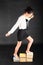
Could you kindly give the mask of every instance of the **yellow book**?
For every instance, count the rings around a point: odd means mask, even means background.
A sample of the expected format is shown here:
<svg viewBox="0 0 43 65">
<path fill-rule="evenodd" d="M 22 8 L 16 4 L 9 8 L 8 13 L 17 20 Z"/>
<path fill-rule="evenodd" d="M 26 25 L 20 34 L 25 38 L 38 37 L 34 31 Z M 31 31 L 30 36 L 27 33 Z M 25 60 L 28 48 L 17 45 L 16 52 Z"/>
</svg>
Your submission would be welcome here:
<svg viewBox="0 0 43 65">
<path fill-rule="evenodd" d="M 32 57 L 31 59 L 27 58 L 27 62 L 33 62 L 33 61 Z"/>
<path fill-rule="evenodd" d="M 22 58 L 26 57 L 26 53 L 21 53 L 20 52 L 19 57 L 24 57 Z"/>
<path fill-rule="evenodd" d="M 20 62 L 26 62 L 26 58 L 20 58 Z"/>
</svg>

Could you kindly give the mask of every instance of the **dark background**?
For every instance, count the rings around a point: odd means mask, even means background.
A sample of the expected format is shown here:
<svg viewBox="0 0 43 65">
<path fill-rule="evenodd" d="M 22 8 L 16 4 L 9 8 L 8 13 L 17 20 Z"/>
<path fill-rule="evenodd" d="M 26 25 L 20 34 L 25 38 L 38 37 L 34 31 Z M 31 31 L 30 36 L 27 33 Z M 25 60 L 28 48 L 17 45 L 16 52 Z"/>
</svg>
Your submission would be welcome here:
<svg viewBox="0 0 43 65">
<path fill-rule="evenodd" d="M 22 14 L 24 10 L 27 6 L 31 6 L 34 10 L 35 11 L 35 15 L 34 19 L 31 20 L 29 26 L 29 31 L 30 35 L 34 38 L 34 45 L 35 43 L 38 44 L 42 44 L 43 43 L 42 36 L 42 20 L 43 22 L 42 18 L 43 14 L 42 16 L 43 12 L 42 14 L 43 10 L 42 7 L 43 9 L 42 4 L 42 0 L 0 0 L 0 44 L 3 44 L 1 45 L 6 44 L 12 44 L 16 43 L 17 39 L 17 34 L 18 28 L 10 37 L 6 38 L 5 35 L 12 27 L 16 22 L 18 17 Z M 25 42 L 27 40 L 24 40 L 24 44 Z"/>
<path fill-rule="evenodd" d="M 42 26 L 43 18 L 42 19 L 43 15 L 43 4 L 42 0 L 0 0 L 0 65 L 18 65 L 16 64 L 20 65 L 18 64 L 23 65 L 43 65 L 43 26 L 42 28 L 43 24 Z M 14 63 L 13 61 L 13 57 L 14 49 L 16 44 L 17 38 L 17 34 L 18 28 L 10 37 L 6 38 L 5 35 L 12 27 L 16 22 L 18 17 L 22 14 L 24 10 L 27 6 L 31 6 L 34 10 L 35 11 L 35 15 L 34 19 L 31 20 L 29 26 L 29 30 L 28 31 L 30 35 L 34 38 L 34 42 L 30 50 L 33 51 L 34 55 L 32 64 L 31 62 L 29 63 L 30 62 L 26 63 Z M 27 47 L 27 44 L 23 44 L 20 48 L 18 53 L 24 52 L 22 53 L 24 53 Z M 26 43 L 26 40 L 24 40 L 24 43 Z"/>
</svg>

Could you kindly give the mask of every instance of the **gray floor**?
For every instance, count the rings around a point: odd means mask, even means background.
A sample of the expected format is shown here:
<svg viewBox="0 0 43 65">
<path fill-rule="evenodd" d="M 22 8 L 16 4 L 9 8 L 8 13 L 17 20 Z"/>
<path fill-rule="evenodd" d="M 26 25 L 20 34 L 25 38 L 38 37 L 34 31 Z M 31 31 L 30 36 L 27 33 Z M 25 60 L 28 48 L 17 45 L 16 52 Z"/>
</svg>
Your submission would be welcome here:
<svg viewBox="0 0 43 65">
<path fill-rule="evenodd" d="M 43 46 L 42 44 L 34 44 L 36 45 L 32 45 L 31 50 L 32 51 L 34 52 L 34 59 L 32 60 L 35 60 L 31 63 L 18 63 L 20 62 L 16 63 L 18 62 L 14 63 L 12 59 L 13 55 L 13 50 L 14 52 L 15 45 L 0 45 L 0 65 L 9 65 L 20 64 L 24 65 L 23 64 L 36 65 L 42 65 L 43 63 L 43 51 L 42 53 L 43 49 L 42 50 Z M 27 45 L 22 45 L 20 49 L 18 54 L 21 52 L 25 52 L 26 46 Z"/>
</svg>

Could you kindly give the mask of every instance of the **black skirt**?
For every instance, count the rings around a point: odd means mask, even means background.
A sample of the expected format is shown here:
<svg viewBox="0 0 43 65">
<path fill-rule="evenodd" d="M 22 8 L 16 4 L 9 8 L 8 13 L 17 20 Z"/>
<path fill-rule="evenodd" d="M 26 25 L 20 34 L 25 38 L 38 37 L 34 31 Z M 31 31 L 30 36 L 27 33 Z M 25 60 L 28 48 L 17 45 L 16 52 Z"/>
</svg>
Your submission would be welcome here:
<svg viewBox="0 0 43 65">
<path fill-rule="evenodd" d="M 17 40 L 20 41 L 24 40 L 25 39 L 29 36 L 28 31 L 27 29 L 22 30 L 24 29 L 19 29 L 17 33 Z"/>
</svg>

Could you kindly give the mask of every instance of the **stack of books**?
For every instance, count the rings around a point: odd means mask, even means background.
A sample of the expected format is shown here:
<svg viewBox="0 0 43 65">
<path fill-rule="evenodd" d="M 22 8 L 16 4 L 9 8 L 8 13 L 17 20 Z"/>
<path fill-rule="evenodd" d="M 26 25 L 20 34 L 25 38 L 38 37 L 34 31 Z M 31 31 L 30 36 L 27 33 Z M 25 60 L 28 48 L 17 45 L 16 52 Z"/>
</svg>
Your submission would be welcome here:
<svg viewBox="0 0 43 65">
<path fill-rule="evenodd" d="M 30 53 L 25 54 L 27 53 L 21 53 L 19 54 L 20 62 L 33 62 L 33 52 L 28 52 Z"/>
</svg>

